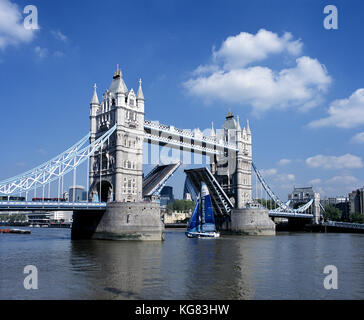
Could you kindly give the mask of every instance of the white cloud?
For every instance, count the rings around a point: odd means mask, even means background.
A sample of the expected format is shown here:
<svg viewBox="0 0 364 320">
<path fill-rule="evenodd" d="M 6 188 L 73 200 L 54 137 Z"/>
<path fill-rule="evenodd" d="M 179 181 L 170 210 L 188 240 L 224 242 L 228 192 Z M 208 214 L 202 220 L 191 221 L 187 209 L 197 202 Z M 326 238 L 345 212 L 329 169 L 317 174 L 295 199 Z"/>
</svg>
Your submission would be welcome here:
<svg viewBox="0 0 364 320">
<path fill-rule="evenodd" d="M 281 159 L 277 164 L 281 166 L 283 166 L 288 164 L 292 162 L 292 160 L 288 159 Z"/>
<path fill-rule="evenodd" d="M 10 45 L 17 45 L 24 42 L 30 42 L 34 37 L 34 30 L 30 29 L 25 29 L 23 24 L 24 18 L 18 6 L 14 3 L 8 0 L 0 0 L 0 49 L 4 49 Z"/>
<path fill-rule="evenodd" d="M 322 183 L 322 180 L 319 178 L 311 180 L 308 182 L 312 185 L 317 185 Z"/>
<path fill-rule="evenodd" d="M 342 156 L 331 156 L 317 155 L 313 157 L 306 159 L 306 164 L 310 167 L 314 168 L 333 169 L 347 169 L 362 168 L 363 166 L 362 159 L 356 155 L 346 154 Z"/>
<path fill-rule="evenodd" d="M 263 177 L 263 178 L 276 175 L 277 173 L 277 169 L 273 168 L 271 169 L 264 169 L 260 170 L 260 172 Z"/>
<path fill-rule="evenodd" d="M 282 183 L 287 182 L 291 182 L 295 180 L 295 176 L 294 174 L 278 173 L 278 170 L 274 168 L 270 168 L 272 169 L 264 169 L 260 170 L 261 176 L 262 174 L 263 179 L 270 177 L 272 177 L 274 181 Z"/>
<path fill-rule="evenodd" d="M 309 126 L 317 128 L 320 127 L 329 127 L 329 126 L 341 128 L 352 128 L 364 124 L 364 89 L 362 88 L 355 91 L 349 98 L 336 100 L 332 102 L 328 110 L 328 117 L 316 120 L 309 123 Z"/>
<path fill-rule="evenodd" d="M 318 60 L 305 56 L 297 57 L 293 67 L 275 71 L 265 66 L 247 66 L 248 64 L 265 59 L 270 55 L 286 52 L 294 56 L 301 52 L 302 43 L 298 40 L 294 41 L 291 34 L 286 33 L 281 37 L 274 33 L 265 30 L 261 30 L 255 35 L 244 33 L 226 39 L 219 50 L 213 52 L 213 63 L 209 65 L 201 65 L 192 73 L 193 77 L 183 84 L 190 94 L 202 98 L 207 102 L 218 100 L 228 103 L 234 103 L 242 105 L 251 105 L 257 113 L 274 108 L 280 109 L 294 107 L 304 110 L 314 107 L 321 102 L 321 96 L 332 81 L 326 69 Z"/>
<path fill-rule="evenodd" d="M 359 143 L 364 143 L 364 132 L 361 132 L 357 134 L 352 138 L 352 142 Z"/>
<path fill-rule="evenodd" d="M 285 33 L 280 37 L 275 33 L 261 28 L 255 35 L 246 32 L 242 32 L 235 36 L 231 36 L 226 39 L 219 50 L 213 52 L 213 57 L 214 61 L 220 61 L 224 64 L 224 69 L 227 70 L 243 67 L 253 62 L 264 60 L 271 54 L 277 54 L 286 51 L 290 54 L 297 55 L 301 53 L 302 43 L 300 40 L 292 40 L 293 37 L 291 33 Z"/>
<path fill-rule="evenodd" d="M 275 180 L 278 182 L 291 182 L 295 181 L 295 175 L 293 174 L 288 174 L 282 173 L 284 174 L 278 174 Z"/>
<path fill-rule="evenodd" d="M 55 50 L 54 55 L 56 58 L 61 58 L 65 57 L 65 53 L 60 51 L 56 51 Z"/>
<path fill-rule="evenodd" d="M 58 30 L 56 31 L 57 30 L 52 30 L 51 33 L 55 38 L 64 42 L 66 42 L 68 40 L 67 35 L 66 37 L 63 33 L 62 35 L 62 32 Z"/>
<path fill-rule="evenodd" d="M 49 153 L 47 151 L 42 148 L 40 148 L 36 150 L 39 154 L 43 155 L 47 155 Z"/>
<path fill-rule="evenodd" d="M 351 176 L 345 175 L 347 176 L 335 176 L 327 181 L 328 184 L 349 185 L 350 185 L 354 184 L 358 182 L 358 180 L 356 177 L 352 176 Z"/>
<path fill-rule="evenodd" d="M 39 57 L 41 58 L 45 58 L 48 54 L 48 49 L 46 48 L 42 48 L 38 46 L 36 46 L 34 50 Z"/>
</svg>

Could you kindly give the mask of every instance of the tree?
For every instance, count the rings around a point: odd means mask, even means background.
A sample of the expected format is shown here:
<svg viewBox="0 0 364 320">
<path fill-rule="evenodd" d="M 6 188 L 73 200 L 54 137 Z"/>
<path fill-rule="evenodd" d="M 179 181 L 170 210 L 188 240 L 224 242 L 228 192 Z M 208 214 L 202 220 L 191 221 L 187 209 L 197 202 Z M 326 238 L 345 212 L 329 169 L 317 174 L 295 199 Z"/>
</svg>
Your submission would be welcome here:
<svg viewBox="0 0 364 320">
<path fill-rule="evenodd" d="M 170 211 L 178 211 L 187 212 L 194 209 L 195 204 L 193 201 L 187 200 L 176 200 L 172 203 L 170 203 L 167 205 L 167 209 Z"/>
<path fill-rule="evenodd" d="M 364 223 L 364 215 L 363 215 L 359 213 L 351 213 L 350 216 L 350 220 L 351 222 L 360 223 Z"/>
<path fill-rule="evenodd" d="M 263 206 L 268 209 L 272 209 L 273 210 L 277 208 L 278 207 L 276 203 L 271 199 L 257 199 L 257 202 L 261 204 Z"/>
<path fill-rule="evenodd" d="M 337 221 L 341 221 L 342 214 L 340 210 L 331 205 L 329 205 L 325 207 L 325 211 L 323 214 L 325 220 Z"/>
</svg>

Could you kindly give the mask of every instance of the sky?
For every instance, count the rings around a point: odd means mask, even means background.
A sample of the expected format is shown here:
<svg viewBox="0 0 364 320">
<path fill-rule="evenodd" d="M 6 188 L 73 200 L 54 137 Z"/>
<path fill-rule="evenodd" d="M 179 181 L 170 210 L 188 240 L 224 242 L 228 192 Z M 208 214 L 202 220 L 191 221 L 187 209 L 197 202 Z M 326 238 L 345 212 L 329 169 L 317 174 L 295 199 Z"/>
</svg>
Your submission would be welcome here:
<svg viewBox="0 0 364 320">
<path fill-rule="evenodd" d="M 1 135 L 0 180 L 15 176 L 40 164 L 65 150 L 89 132 L 89 104 L 93 91 L 93 84 L 97 82 L 99 98 L 109 86 L 117 64 L 121 67 L 126 85 L 137 90 L 139 78 L 142 78 L 145 100 L 145 118 L 187 129 L 209 129 L 213 120 L 215 128 L 221 128 L 228 110 L 240 117 L 242 125 L 249 119 L 253 137 L 253 160 L 273 190 L 284 200 L 295 186 L 311 186 L 324 197 L 345 195 L 355 189 L 364 185 L 364 82 L 363 1 L 357 0 L 290 0 L 191 1 L 153 0 L 124 1 L 114 0 L 90 1 L 0 0 L 0 89 L 1 103 L 0 129 Z M 323 22 L 331 13 L 323 13 L 326 5 L 335 5 L 337 9 L 338 29 L 326 29 Z M 27 5 L 36 6 L 38 15 L 38 29 L 24 28 L 24 20 L 31 12 L 23 13 Z M 177 198 L 182 196 L 185 164 L 167 183 L 174 186 Z"/>
</svg>

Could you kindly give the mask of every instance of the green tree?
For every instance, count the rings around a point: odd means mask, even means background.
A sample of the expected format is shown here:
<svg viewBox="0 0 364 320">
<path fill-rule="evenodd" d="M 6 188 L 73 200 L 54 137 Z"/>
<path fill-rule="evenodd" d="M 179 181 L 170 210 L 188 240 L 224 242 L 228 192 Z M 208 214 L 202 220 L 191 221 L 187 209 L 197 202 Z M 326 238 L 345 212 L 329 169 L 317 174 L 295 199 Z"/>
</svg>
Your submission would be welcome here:
<svg viewBox="0 0 364 320">
<path fill-rule="evenodd" d="M 277 208 L 277 206 L 275 202 L 273 200 L 269 199 L 257 199 L 258 204 L 259 203 L 266 208 L 270 210 L 271 208 L 272 210 Z"/>
<path fill-rule="evenodd" d="M 341 221 L 342 215 L 341 211 L 337 208 L 331 205 L 325 207 L 325 211 L 323 214 L 325 220 L 337 221 Z"/>
<path fill-rule="evenodd" d="M 170 211 L 176 211 L 187 212 L 194 209 L 195 204 L 193 201 L 187 200 L 176 200 L 172 203 L 170 203 L 167 205 L 167 209 Z"/>
<path fill-rule="evenodd" d="M 350 221 L 356 223 L 364 223 L 364 215 L 359 213 L 351 213 L 350 216 Z"/>
</svg>

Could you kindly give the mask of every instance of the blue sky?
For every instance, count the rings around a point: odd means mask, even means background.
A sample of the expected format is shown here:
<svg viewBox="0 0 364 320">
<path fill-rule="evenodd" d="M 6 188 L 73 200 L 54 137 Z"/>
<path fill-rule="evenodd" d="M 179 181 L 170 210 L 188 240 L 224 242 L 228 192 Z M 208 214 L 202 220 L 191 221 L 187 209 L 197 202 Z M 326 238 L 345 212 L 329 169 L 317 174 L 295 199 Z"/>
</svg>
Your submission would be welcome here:
<svg viewBox="0 0 364 320">
<path fill-rule="evenodd" d="M 61 152 L 89 131 L 89 105 L 95 81 L 100 94 L 109 87 L 117 63 L 121 66 L 127 87 L 137 90 L 139 76 L 143 79 L 143 89 L 146 100 L 146 118 L 182 128 L 209 128 L 212 120 L 217 128 L 221 127 L 229 107 L 243 122 L 249 118 L 253 136 L 253 159 L 274 189 L 284 200 L 293 186 L 311 185 L 324 196 L 344 195 L 355 188 L 364 185 L 363 161 L 364 133 L 364 63 L 363 20 L 364 4 L 361 0 L 333 1 L 301 0 L 285 1 L 256 0 L 242 1 L 114 1 L 110 0 L 86 2 L 82 1 L 26 1 L 0 0 L 0 50 L 1 136 L 0 181 L 29 169 Z M 30 4 L 37 6 L 39 30 L 22 30 L 24 16 L 23 8 Z M 338 30 L 327 30 L 323 27 L 324 7 L 332 3 L 338 8 Z M 175 187 L 177 196 L 181 196 L 184 174 L 182 169 L 168 182 Z"/>
</svg>

